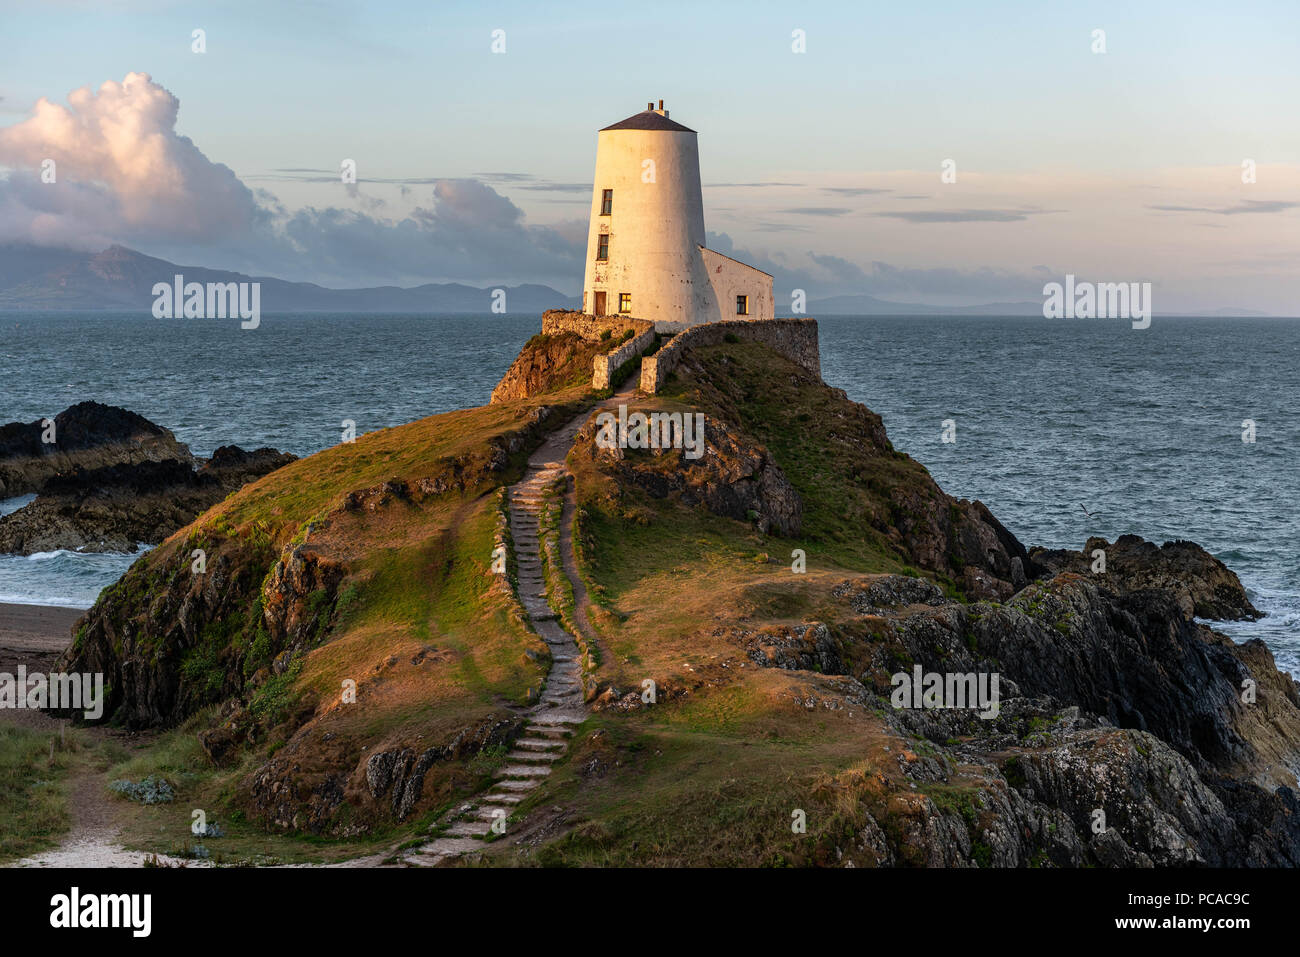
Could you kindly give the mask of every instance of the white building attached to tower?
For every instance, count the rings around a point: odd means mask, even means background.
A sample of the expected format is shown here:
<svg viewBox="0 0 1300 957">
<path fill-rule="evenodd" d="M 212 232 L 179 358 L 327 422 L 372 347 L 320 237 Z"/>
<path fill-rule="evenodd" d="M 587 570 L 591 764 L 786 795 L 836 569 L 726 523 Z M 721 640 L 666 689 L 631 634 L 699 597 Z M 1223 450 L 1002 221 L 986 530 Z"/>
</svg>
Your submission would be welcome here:
<svg viewBox="0 0 1300 957">
<path fill-rule="evenodd" d="M 698 324 L 725 319 L 773 319 L 773 276 L 706 248 L 696 132 L 670 119 L 661 99 L 658 110 L 649 102 L 647 110 L 599 131 L 583 298 L 583 312 L 599 315 L 623 314 L 653 321 L 659 331 L 674 331 Z"/>
</svg>

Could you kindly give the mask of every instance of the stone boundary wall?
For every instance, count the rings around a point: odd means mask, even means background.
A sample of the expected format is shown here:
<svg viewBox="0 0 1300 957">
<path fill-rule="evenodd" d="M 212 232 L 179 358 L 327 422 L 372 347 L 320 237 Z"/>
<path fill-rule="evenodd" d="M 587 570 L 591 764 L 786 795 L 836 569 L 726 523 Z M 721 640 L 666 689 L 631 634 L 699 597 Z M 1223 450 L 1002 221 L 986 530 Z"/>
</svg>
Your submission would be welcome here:
<svg viewBox="0 0 1300 957">
<path fill-rule="evenodd" d="M 650 328 L 624 343 L 619 349 L 604 355 L 594 357 L 592 387 L 597 390 L 608 388 L 612 385 L 612 376 L 622 364 L 641 354 L 653 344 L 656 334 L 652 323 Z"/>
<path fill-rule="evenodd" d="M 608 341 L 619 346 L 611 352 L 594 357 L 592 387 L 598 390 L 610 387 L 613 374 L 624 363 L 645 351 L 654 342 L 655 326 L 651 321 L 625 316 L 597 316 L 574 310 L 549 310 L 543 313 L 542 333 L 546 336 L 572 332 L 589 341 L 602 341 L 602 334 L 609 332 Z M 626 342 L 618 342 L 629 329 L 635 335 Z"/>
<path fill-rule="evenodd" d="M 640 388 L 645 394 L 657 394 L 686 349 L 695 346 L 708 346 L 723 343 L 727 334 L 734 334 L 742 340 L 756 342 L 765 345 L 821 378 L 817 320 L 809 318 L 788 319 L 730 320 L 707 323 L 690 327 L 678 334 L 654 355 L 645 358 L 642 362 Z"/>
</svg>

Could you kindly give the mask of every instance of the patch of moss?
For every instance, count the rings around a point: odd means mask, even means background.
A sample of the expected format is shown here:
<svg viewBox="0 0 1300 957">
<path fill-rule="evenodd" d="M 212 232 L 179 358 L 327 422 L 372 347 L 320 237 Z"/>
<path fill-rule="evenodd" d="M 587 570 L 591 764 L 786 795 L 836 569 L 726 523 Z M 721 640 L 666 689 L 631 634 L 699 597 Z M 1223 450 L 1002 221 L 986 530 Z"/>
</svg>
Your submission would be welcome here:
<svg viewBox="0 0 1300 957">
<path fill-rule="evenodd" d="M 296 681 L 301 672 L 302 666 L 301 660 L 292 663 L 284 673 L 270 677 L 258 689 L 249 703 L 249 711 L 255 719 L 269 726 L 277 725 L 286 719 L 300 699 L 301 694 L 295 687 Z"/>
</svg>

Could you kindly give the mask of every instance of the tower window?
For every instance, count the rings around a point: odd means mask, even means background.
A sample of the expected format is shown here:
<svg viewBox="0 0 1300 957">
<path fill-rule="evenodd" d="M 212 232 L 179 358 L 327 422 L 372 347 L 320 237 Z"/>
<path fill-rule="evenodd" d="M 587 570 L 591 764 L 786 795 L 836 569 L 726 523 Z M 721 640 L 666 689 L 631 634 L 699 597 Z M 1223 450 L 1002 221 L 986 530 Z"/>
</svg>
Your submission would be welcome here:
<svg viewBox="0 0 1300 957">
<path fill-rule="evenodd" d="M 599 261 L 607 261 L 609 257 L 608 255 L 609 247 L 609 234 L 601 234 L 598 239 L 598 245 L 596 259 Z"/>
<path fill-rule="evenodd" d="M 749 315 L 748 302 L 748 296 L 744 295 L 736 295 L 736 315 Z"/>
<path fill-rule="evenodd" d="M 631 300 L 632 298 L 630 293 L 619 293 L 619 312 L 625 314 L 631 312 Z"/>
<path fill-rule="evenodd" d="M 601 210 L 600 215 L 605 216 L 611 215 L 612 211 L 612 203 L 613 189 L 604 189 L 602 193 Z"/>
</svg>

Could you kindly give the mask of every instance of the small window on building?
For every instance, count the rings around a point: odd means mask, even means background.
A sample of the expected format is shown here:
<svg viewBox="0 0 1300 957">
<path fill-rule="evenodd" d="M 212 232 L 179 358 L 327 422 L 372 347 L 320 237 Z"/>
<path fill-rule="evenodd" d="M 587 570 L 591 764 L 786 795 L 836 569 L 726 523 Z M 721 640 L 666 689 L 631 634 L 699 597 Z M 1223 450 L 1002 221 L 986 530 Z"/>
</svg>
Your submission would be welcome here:
<svg viewBox="0 0 1300 957">
<path fill-rule="evenodd" d="M 612 203 L 613 189 L 604 189 L 602 194 L 601 211 L 600 215 L 607 216 L 612 214 Z"/>
<path fill-rule="evenodd" d="M 608 255 L 609 249 L 609 234 L 601 234 L 598 239 L 598 245 L 596 259 L 599 261 L 607 261 L 609 257 Z"/>
<path fill-rule="evenodd" d="M 736 298 L 736 315 L 749 315 L 748 302 L 748 296 L 744 295 L 738 295 Z"/>
<path fill-rule="evenodd" d="M 631 312 L 631 300 L 632 298 L 630 293 L 619 293 L 619 312 L 625 314 Z"/>
</svg>

